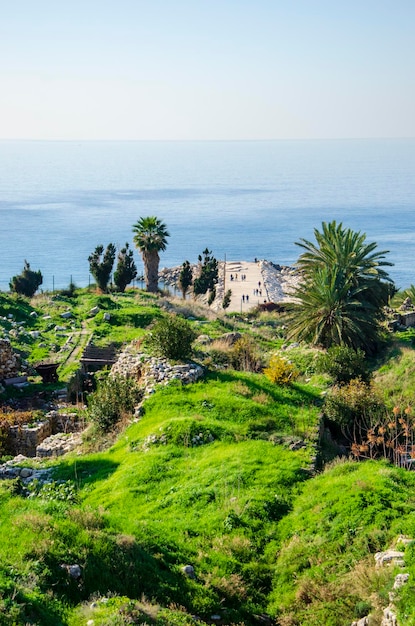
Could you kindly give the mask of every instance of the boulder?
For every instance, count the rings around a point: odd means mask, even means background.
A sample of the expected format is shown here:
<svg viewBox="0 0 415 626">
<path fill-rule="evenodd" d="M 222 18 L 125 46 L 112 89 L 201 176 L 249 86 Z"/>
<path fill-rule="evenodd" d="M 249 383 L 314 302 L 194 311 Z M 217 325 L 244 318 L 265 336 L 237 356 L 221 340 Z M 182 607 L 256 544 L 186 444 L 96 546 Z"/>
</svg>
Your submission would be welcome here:
<svg viewBox="0 0 415 626">
<path fill-rule="evenodd" d="M 242 334 L 238 332 L 230 332 L 225 334 L 220 337 L 220 340 L 230 346 L 234 345 L 238 340 L 242 338 Z"/>
</svg>

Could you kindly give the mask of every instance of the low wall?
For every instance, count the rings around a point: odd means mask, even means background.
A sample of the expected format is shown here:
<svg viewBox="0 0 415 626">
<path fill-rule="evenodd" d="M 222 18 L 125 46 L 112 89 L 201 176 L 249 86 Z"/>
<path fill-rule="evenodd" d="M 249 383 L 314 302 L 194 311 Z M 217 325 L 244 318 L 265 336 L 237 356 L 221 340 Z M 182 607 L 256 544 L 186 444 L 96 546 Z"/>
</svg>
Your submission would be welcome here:
<svg viewBox="0 0 415 626">
<path fill-rule="evenodd" d="M 46 415 L 44 420 L 33 425 L 20 425 L 10 427 L 8 434 L 8 447 L 11 454 L 16 455 L 21 454 L 28 457 L 32 457 L 36 456 L 36 450 L 45 439 L 58 433 L 75 433 L 82 429 L 84 425 L 78 419 L 77 414 L 63 414 L 53 411 Z"/>
</svg>

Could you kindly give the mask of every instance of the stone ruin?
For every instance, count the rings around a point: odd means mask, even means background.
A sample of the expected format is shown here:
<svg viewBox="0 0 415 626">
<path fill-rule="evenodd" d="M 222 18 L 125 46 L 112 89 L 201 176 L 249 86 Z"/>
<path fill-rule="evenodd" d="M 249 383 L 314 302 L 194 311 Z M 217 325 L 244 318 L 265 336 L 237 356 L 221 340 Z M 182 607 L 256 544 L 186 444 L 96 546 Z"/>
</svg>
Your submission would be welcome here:
<svg viewBox="0 0 415 626">
<path fill-rule="evenodd" d="M 12 378 L 17 376 L 20 368 L 20 359 L 18 355 L 14 353 L 12 347 L 10 343 L 7 339 L 0 339 L 0 380 Z"/>
<path fill-rule="evenodd" d="M 33 424 L 18 425 L 9 427 L 7 439 L 8 448 L 13 455 L 21 454 L 27 457 L 35 457 L 60 456 L 71 450 L 81 443 L 81 432 L 85 425 L 78 417 L 76 413 L 68 413 L 64 414 L 56 411 L 51 411 L 45 415 L 44 419 Z"/>
</svg>

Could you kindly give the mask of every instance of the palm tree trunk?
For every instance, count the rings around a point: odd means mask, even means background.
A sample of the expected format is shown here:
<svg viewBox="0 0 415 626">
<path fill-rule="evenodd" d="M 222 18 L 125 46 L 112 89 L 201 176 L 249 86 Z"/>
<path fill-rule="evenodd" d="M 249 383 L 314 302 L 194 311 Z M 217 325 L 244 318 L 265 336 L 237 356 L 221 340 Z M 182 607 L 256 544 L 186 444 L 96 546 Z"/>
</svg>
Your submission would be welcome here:
<svg viewBox="0 0 415 626">
<path fill-rule="evenodd" d="M 158 292 L 158 281 L 159 259 L 159 254 L 155 249 L 150 251 L 143 251 L 142 253 L 144 268 L 144 275 L 146 286 L 147 291 L 154 293 Z"/>
</svg>

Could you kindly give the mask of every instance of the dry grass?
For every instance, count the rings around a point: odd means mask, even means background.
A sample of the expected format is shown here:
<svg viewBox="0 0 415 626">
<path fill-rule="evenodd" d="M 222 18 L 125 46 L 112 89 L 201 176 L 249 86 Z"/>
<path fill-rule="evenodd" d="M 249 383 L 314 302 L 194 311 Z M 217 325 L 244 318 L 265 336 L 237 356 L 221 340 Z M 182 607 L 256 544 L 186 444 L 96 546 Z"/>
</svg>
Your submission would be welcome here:
<svg viewBox="0 0 415 626">
<path fill-rule="evenodd" d="M 255 395 L 250 399 L 255 402 L 262 405 L 266 405 L 270 403 L 272 400 L 269 395 L 264 392 Z"/>
<path fill-rule="evenodd" d="M 244 397 L 250 397 L 251 395 L 251 391 L 248 386 L 244 383 L 240 381 L 238 381 L 234 383 L 232 387 L 232 391 L 236 394 L 242 395 Z"/>
<path fill-rule="evenodd" d="M 216 538 L 213 542 L 213 548 L 218 551 L 229 556 L 237 559 L 243 561 L 251 557 L 252 545 L 250 540 L 246 537 L 238 535 L 225 535 Z"/>
</svg>

